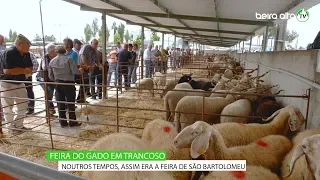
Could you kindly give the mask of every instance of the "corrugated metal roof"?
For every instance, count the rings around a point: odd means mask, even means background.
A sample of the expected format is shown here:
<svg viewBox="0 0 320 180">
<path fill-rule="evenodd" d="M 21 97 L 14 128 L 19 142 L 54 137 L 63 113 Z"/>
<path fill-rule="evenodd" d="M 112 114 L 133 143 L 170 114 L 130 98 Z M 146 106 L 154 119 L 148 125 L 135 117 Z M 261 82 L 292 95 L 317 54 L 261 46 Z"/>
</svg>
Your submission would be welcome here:
<svg viewBox="0 0 320 180">
<path fill-rule="evenodd" d="M 129 0 L 63 0 L 81 6 L 81 10 L 102 12 L 106 12 L 107 14 L 125 21 L 129 24 L 136 25 L 142 25 L 150 29 L 165 33 L 173 33 L 180 37 L 187 37 L 191 40 L 195 40 L 200 43 L 218 46 L 231 46 L 236 44 L 240 41 L 247 40 L 256 32 L 260 32 L 263 27 L 273 25 L 273 22 L 269 20 L 257 20 L 255 16 L 256 12 L 261 13 L 275 13 L 279 14 L 285 12 L 291 12 L 296 11 L 300 8 L 309 8 L 319 3 L 320 0 L 230 0 Z"/>
</svg>

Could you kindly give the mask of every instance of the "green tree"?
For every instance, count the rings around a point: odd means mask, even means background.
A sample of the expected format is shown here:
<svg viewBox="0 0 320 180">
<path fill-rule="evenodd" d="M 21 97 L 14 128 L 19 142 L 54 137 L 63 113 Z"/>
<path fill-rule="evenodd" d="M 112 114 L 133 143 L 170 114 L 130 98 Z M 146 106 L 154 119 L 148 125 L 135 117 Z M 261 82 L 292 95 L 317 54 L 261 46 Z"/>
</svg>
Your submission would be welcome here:
<svg viewBox="0 0 320 180">
<path fill-rule="evenodd" d="M 120 42 L 122 43 L 124 39 L 125 27 L 125 25 L 121 23 L 118 27 L 117 29 L 118 31 L 119 36 L 120 34 L 120 39 L 121 41 Z"/>
<path fill-rule="evenodd" d="M 96 37 L 97 33 L 100 31 L 98 25 L 98 20 L 99 19 L 95 18 L 92 23 L 91 27 L 92 35 L 93 38 Z"/>
<path fill-rule="evenodd" d="M 130 36 L 128 31 L 127 29 L 124 37 L 127 44 L 128 43 L 130 39 Z"/>
<path fill-rule="evenodd" d="M 151 44 L 154 45 L 153 42 L 155 41 L 159 41 L 160 39 L 160 38 L 155 31 L 154 33 L 153 31 L 151 38 Z"/>
<path fill-rule="evenodd" d="M 113 22 L 111 29 L 113 29 L 114 33 L 113 34 L 115 35 L 117 31 L 117 27 L 116 22 Z"/>
<path fill-rule="evenodd" d="M 277 26 L 276 25 L 272 27 L 269 27 L 268 30 L 268 37 L 270 37 L 275 38 L 277 33 Z"/>
<path fill-rule="evenodd" d="M 114 35 L 114 43 L 118 42 L 122 42 L 121 39 L 120 35 L 117 33 Z"/>
<path fill-rule="evenodd" d="M 108 43 L 110 35 L 110 31 L 106 25 L 106 40 Z M 102 25 L 99 31 L 99 42 L 102 43 Z"/>
<path fill-rule="evenodd" d="M 141 47 L 142 42 L 141 35 L 138 35 L 135 40 L 134 43 L 135 43 L 139 46 L 137 47 Z"/>
<path fill-rule="evenodd" d="M 130 41 L 133 41 L 133 34 L 131 34 L 130 37 Z"/>
<path fill-rule="evenodd" d="M 10 42 L 12 39 L 12 37 L 13 33 L 11 29 L 9 31 L 9 35 L 8 38 Z"/>
<path fill-rule="evenodd" d="M 86 42 L 88 42 L 91 38 L 93 33 L 92 32 L 91 26 L 88 24 L 87 23 L 84 29 L 85 41 Z"/>
<path fill-rule="evenodd" d="M 295 31 L 293 29 L 292 31 L 286 30 L 286 33 L 284 38 L 286 42 L 287 41 L 290 43 L 300 35 Z"/>
<path fill-rule="evenodd" d="M 16 40 L 17 36 L 17 32 L 15 30 L 12 34 L 11 42 L 14 42 Z"/>
<path fill-rule="evenodd" d="M 56 41 L 56 39 L 54 35 L 49 36 L 45 35 L 45 41 L 54 42 Z M 67 38 L 67 37 L 66 36 L 66 38 Z M 41 39 L 42 39 L 42 38 L 41 37 Z"/>
<path fill-rule="evenodd" d="M 33 40 L 36 41 L 42 41 L 42 39 L 39 34 L 36 34 L 36 35 Z"/>
</svg>

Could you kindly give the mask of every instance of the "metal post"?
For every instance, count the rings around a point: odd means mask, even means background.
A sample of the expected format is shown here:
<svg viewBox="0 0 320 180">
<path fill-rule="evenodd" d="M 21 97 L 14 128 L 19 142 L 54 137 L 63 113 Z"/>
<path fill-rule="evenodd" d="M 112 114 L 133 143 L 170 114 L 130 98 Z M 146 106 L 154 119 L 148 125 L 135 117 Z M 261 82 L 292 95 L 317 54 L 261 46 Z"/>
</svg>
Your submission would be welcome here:
<svg viewBox="0 0 320 180">
<path fill-rule="evenodd" d="M 252 40 L 252 36 L 251 34 L 250 39 L 249 52 L 251 52 Z"/>
<path fill-rule="evenodd" d="M 117 101 L 116 105 L 116 109 L 117 123 L 117 132 L 119 132 L 119 94 L 118 90 L 119 92 L 119 87 L 116 87 L 117 91 L 116 89 L 116 97 Z"/>
<path fill-rule="evenodd" d="M 162 48 L 165 49 L 164 46 L 164 33 L 162 33 Z"/>
<path fill-rule="evenodd" d="M 309 113 L 310 99 L 310 93 L 311 89 L 309 89 L 311 88 L 307 89 L 307 97 L 308 95 L 307 100 L 307 105 L 306 116 L 305 129 L 307 128 L 308 117 Z"/>
<path fill-rule="evenodd" d="M 242 53 L 244 53 L 244 40 L 242 43 Z"/>
<path fill-rule="evenodd" d="M 142 26 L 141 29 L 141 48 L 143 52 L 145 48 L 144 47 L 144 37 L 145 39 L 144 34 L 144 26 Z M 141 74 L 140 79 L 143 79 L 144 75 L 144 60 L 142 55 L 141 58 Z"/>
<path fill-rule="evenodd" d="M 102 83 L 103 85 L 102 90 L 103 95 L 103 99 L 107 99 L 105 98 L 108 97 L 107 93 L 106 82 L 107 78 L 106 77 L 107 71 L 106 73 L 105 65 L 107 64 L 106 57 L 106 13 L 104 12 L 102 12 L 102 63 L 103 67 L 102 72 L 103 83 Z"/>
<path fill-rule="evenodd" d="M 49 105 L 48 94 L 48 87 L 47 83 L 44 84 L 45 88 L 45 102 L 46 114 L 46 118 L 49 128 L 50 138 L 51 144 L 51 148 L 54 149 L 52 134 L 51 123 L 50 117 L 50 113 L 48 103 Z M 46 53 L 45 47 L 44 30 L 43 26 L 42 9 L 41 4 L 42 0 L 39 1 L 40 11 L 41 22 L 42 32 L 42 37 L 44 52 L 43 57 Z M 48 80 L 47 73 L 43 73 L 44 75 L 44 81 L 47 82 L 48 82 Z M 45 61 L 45 65 L 46 69 L 43 71 L 47 71 L 48 63 L 49 62 Z"/>
<path fill-rule="evenodd" d="M 264 35 L 263 38 L 263 49 L 262 47 L 263 52 L 266 52 L 268 43 L 268 26 L 266 26 L 266 30 Z"/>
</svg>

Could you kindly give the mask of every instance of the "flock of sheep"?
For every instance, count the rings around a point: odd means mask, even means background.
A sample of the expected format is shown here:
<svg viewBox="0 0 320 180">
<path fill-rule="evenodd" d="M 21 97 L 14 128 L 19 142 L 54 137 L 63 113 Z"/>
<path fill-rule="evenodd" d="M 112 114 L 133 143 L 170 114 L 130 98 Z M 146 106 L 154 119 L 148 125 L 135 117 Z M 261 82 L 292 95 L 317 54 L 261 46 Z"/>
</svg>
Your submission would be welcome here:
<svg viewBox="0 0 320 180">
<path fill-rule="evenodd" d="M 154 172 L 150 171 L 142 172 L 135 171 L 123 172 L 98 172 L 90 171 L 82 173 L 86 178 L 94 180 L 112 179 L 117 180 L 187 180 L 192 179 L 211 180 L 275 180 L 279 179 L 290 180 L 320 180 L 320 130 L 305 130 L 301 132 L 296 132 L 304 125 L 305 120 L 299 109 L 291 105 L 283 107 L 276 101 L 273 95 L 281 92 L 271 94 L 271 89 L 277 86 L 261 85 L 261 78 L 269 72 L 259 76 L 252 76 L 253 70 L 245 73 L 241 66 L 232 59 L 225 55 L 206 56 L 209 70 L 215 73 L 212 79 L 201 78 L 197 79 L 191 79 L 192 74 L 179 75 L 180 78 L 173 77 L 169 74 L 163 75 L 157 72 L 154 79 L 143 79 L 137 82 L 138 92 L 142 89 L 149 89 L 154 96 L 154 87 L 165 86 L 164 90 L 160 96 L 163 97 L 166 114 L 164 119 L 156 119 L 148 123 L 144 129 L 141 138 L 129 133 L 116 133 L 108 135 L 100 139 L 92 146 L 92 150 L 166 150 L 168 160 L 247 160 L 247 171 L 243 172 L 212 171 L 208 172 L 190 172 L 186 171 L 176 172 Z M 292 140 L 286 135 L 292 131 L 298 133 Z M 253 116 L 264 117 L 258 119 L 250 117 Z"/>
</svg>

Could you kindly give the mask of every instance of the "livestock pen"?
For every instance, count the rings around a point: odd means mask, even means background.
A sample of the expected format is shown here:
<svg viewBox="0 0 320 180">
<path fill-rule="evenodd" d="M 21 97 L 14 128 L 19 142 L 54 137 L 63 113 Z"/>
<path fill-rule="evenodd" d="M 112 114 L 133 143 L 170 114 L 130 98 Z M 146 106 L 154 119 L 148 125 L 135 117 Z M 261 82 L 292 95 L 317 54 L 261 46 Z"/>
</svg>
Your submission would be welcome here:
<svg viewBox="0 0 320 180">
<path fill-rule="evenodd" d="M 132 87 L 125 91 L 120 86 L 105 86 L 105 80 L 102 85 L 95 85 L 95 87 L 105 87 L 108 94 L 106 99 L 98 100 L 92 100 L 87 98 L 88 103 L 77 103 L 78 108 L 76 109 L 77 121 L 83 122 L 80 127 L 61 128 L 59 124 L 58 117 L 51 117 L 46 106 L 50 101 L 47 96 L 41 95 L 42 91 L 39 87 L 40 82 L 31 82 L 35 90 L 36 114 L 26 116 L 24 125 L 33 129 L 23 131 L 23 133 L 16 135 L 10 135 L 6 133 L 9 128 L 5 128 L 6 122 L 1 123 L 3 131 L 0 141 L 0 151 L 9 154 L 37 163 L 57 169 L 57 162 L 49 162 L 45 160 L 45 151 L 49 149 L 64 150 L 80 150 L 89 149 L 92 144 L 99 138 L 111 133 L 120 132 L 126 132 L 134 134 L 140 137 L 147 122 L 157 118 L 164 118 L 166 112 L 163 107 L 163 100 L 157 94 L 153 98 L 148 91 L 142 91 L 142 93 L 137 93 L 138 88 Z M 172 71 L 167 73 L 177 74 L 192 73 L 194 78 L 205 78 L 209 77 L 207 66 L 203 58 L 195 58 L 193 62 L 185 63 L 182 68 Z M 276 97 L 293 98 L 299 98 L 307 100 L 309 103 L 310 97 L 310 90 L 306 90 L 306 94 L 302 95 L 271 95 Z M 261 96 L 260 94 L 240 93 L 226 93 L 231 94 Z M 60 84 L 69 85 L 65 83 L 45 82 L 45 86 L 52 84 Z M 202 118 L 207 114 L 204 113 L 205 103 L 203 103 L 201 114 Z M 161 92 L 164 88 L 154 88 L 153 91 Z M 141 78 L 141 70 L 138 74 L 138 82 Z M 263 117 L 250 116 L 246 118 L 261 118 Z M 196 92 L 193 90 L 182 90 L 185 92 Z M 223 116 L 220 114 L 210 114 L 217 116 Z M 52 103 L 59 102 L 53 99 Z M 174 75 L 174 77 L 179 79 L 179 76 Z M 187 112 L 191 114 L 196 114 L 198 113 Z M 77 84 L 78 87 L 84 84 Z M 183 91 L 181 90 L 171 90 L 174 91 Z M 213 93 L 224 94 L 220 92 Z M 233 116 L 231 115 L 222 115 L 225 116 Z M 203 92 L 203 96 L 207 92 Z M 67 102 L 60 102 L 67 104 Z"/>
</svg>

